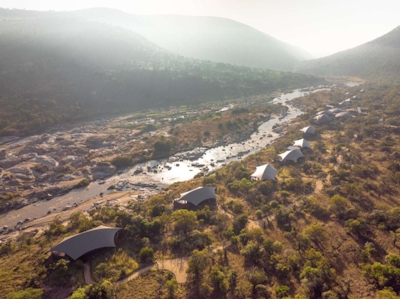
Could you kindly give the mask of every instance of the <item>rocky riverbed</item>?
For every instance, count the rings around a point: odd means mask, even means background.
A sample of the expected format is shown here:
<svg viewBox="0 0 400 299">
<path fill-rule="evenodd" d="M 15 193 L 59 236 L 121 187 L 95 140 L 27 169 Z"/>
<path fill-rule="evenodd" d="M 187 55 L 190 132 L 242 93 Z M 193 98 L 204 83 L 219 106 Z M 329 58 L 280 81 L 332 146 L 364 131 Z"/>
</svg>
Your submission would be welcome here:
<svg viewBox="0 0 400 299">
<path fill-rule="evenodd" d="M 121 120 L 132 121 L 128 118 L 118 118 L 87 123 L 73 128 L 21 139 L 5 139 L 0 149 L 0 193 L 2 197 L 0 204 L 0 230 L 3 226 L 19 229 L 30 224 L 20 224 L 26 220 L 44 216 L 55 211 L 60 211 L 94 198 L 100 198 L 111 193 L 134 190 L 144 194 L 133 200 L 143 200 L 155 194 L 174 182 L 189 180 L 199 173 L 206 174 L 232 161 L 240 159 L 269 145 L 284 132 L 290 121 L 302 113 L 299 109 L 290 105 L 290 100 L 302 96 L 311 90 L 297 90 L 291 93 L 284 94 L 274 99 L 271 103 L 287 106 L 288 110 L 285 114 L 273 117 L 261 125 L 248 139 L 208 148 L 202 147 L 176 154 L 166 159 L 152 160 L 118 172 L 114 166 L 104 161 L 104 157 L 110 157 L 128 152 L 130 148 L 142 142 L 132 129 L 121 127 Z M 83 188 L 73 189 L 78 183 L 86 182 L 93 181 Z M 138 121 L 152 123 L 152 119 L 144 118 Z M 217 111 L 222 107 L 212 107 Z"/>
</svg>

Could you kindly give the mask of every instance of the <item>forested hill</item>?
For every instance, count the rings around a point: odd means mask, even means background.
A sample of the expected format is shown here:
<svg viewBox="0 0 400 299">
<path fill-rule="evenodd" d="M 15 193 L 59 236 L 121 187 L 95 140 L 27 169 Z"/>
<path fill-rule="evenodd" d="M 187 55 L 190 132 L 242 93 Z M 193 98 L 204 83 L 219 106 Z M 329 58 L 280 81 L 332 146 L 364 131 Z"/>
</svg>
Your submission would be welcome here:
<svg viewBox="0 0 400 299">
<path fill-rule="evenodd" d="M 139 35 L 129 30 L 101 23 L 85 21 L 65 13 L 45 12 L 36 12 L 0 9 L 0 135 L 31 134 L 57 124 L 89 119 L 96 117 L 163 105 L 186 104 L 202 101 L 220 100 L 229 97 L 239 97 L 245 95 L 257 94 L 321 83 L 320 79 L 310 76 L 233 66 L 227 64 L 207 62 L 180 57 L 163 50 Z"/>
<path fill-rule="evenodd" d="M 400 26 L 390 32 L 374 40 L 355 48 L 340 52 L 330 56 L 318 59 L 301 62 L 295 71 L 309 74 L 324 75 L 334 75 L 357 76 L 373 80 L 391 80 L 400 78 Z"/>
<path fill-rule="evenodd" d="M 267 69 L 284 70 L 292 70 L 294 65 L 298 61 L 313 58 L 312 54 L 278 40 L 273 37 L 246 25 L 232 20 L 215 17 L 183 16 L 174 15 L 142 16 L 134 15 L 111 9 L 96 8 L 74 12 L 74 14 L 86 19 L 117 25 L 130 29 L 142 35 L 163 48 L 186 57 Z"/>
</svg>

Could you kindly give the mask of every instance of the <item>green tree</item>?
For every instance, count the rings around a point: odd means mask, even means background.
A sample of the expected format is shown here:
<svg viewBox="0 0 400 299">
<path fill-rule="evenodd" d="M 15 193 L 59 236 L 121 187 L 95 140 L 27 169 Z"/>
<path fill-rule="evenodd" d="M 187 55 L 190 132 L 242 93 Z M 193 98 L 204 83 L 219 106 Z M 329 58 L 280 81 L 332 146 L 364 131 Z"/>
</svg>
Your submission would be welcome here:
<svg viewBox="0 0 400 299">
<path fill-rule="evenodd" d="M 240 231 L 246 227 L 248 221 L 248 217 L 247 214 L 241 214 L 234 219 L 233 226 L 234 233 L 237 235 L 241 232 Z"/>
<path fill-rule="evenodd" d="M 152 248 L 148 247 L 143 247 L 140 251 L 139 256 L 140 260 L 145 263 L 152 262 L 154 258 L 154 250 Z"/>
<path fill-rule="evenodd" d="M 30 287 L 23 290 L 18 290 L 20 291 L 13 292 L 7 295 L 6 299 L 41 299 L 43 294 L 43 290 L 41 289 L 39 289 L 31 288 Z"/>
<path fill-rule="evenodd" d="M 182 231 L 186 234 L 191 231 L 197 228 L 198 224 L 197 217 L 196 213 L 194 211 L 182 210 L 177 210 L 172 213 L 172 216 L 175 222 L 175 230 L 178 231 Z"/>
<path fill-rule="evenodd" d="M 179 287 L 179 285 L 176 279 L 174 278 L 171 279 L 166 282 L 167 289 L 168 291 L 168 297 L 169 299 L 173 299 L 176 298 L 176 293 Z"/>
<path fill-rule="evenodd" d="M 349 201 L 345 198 L 342 197 L 338 195 L 335 195 L 331 197 L 329 201 L 330 203 L 329 210 L 338 217 L 341 218 L 342 218 L 346 211 L 349 205 Z"/>
<path fill-rule="evenodd" d="M 194 281 L 196 281 L 202 277 L 203 273 L 209 266 L 211 262 L 211 258 L 209 253 L 205 250 L 200 251 L 198 250 L 194 250 L 188 262 L 188 266 L 187 273 L 193 275 L 194 279 Z"/>
</svg>

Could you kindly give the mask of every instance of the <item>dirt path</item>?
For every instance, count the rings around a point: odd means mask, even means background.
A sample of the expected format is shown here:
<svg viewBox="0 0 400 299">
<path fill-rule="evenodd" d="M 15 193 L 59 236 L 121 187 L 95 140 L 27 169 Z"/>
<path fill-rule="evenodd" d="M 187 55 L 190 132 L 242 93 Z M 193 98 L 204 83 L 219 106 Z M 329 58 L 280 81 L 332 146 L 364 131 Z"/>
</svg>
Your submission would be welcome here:
<svg viewBox="0 0 400 299">
<path fill-rule="evenodd" d="M 316 187 L 314 191 L 314 193 L 317 193 L 321 191 L 323 187 L 323 183 L 322 180 L 317 180 L 316 183 Z"/>
<path fill-rule="evenodd" d="M 115 284 L 117 285 L 122 284 L 128 282 L 133 279 L 138 277 L 141 274 L 149 270 L 157 265 L 158 264 L 153 264 L 146 267 L 140 269 L 136 271 L 129 276 L 121 280 L 116 282 Z"/>
<path fill-rule="evenodd" d="M 94 282 L 91 275 L 91 269 L 89 263 L 84 263 L 84 279 L 86 284 L 92 284 Z"/>
<path fill-rule="evenodd" d="M 337 170 L 338 169 L 340 164 L 343 163 L 343 159 L 342 155 L 338 155 L 336 158 L 336 162 L 337 161 L 334 166 L 334 170 Z"/>
<path fill-rule="evenodd" d="M 159 269 L 165 269 L 171 271 L 175 276 L 178 283 L 185 283 L 186 281 L 187 276 L 186 271 L 188 268 L 188 261 L 189 257 L 182 257 L 180 258 L 163 260 L 157 261 L 157 266 L 158 264 Z"/>
</svg>

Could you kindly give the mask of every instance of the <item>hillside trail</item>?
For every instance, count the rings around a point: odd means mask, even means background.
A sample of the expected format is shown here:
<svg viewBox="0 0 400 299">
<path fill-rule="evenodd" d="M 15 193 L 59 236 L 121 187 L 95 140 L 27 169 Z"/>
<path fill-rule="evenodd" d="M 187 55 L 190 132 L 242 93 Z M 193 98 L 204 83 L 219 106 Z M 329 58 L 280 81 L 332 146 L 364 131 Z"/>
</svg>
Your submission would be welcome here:
<svg viewBox="0 0 400 299">
<path fill-rule="evenodd" d="M 86 262 L 85 264 L 84 262 L 84 279 L 86 284 L 92 284 L 94 282 L 92 278 L 90 264 Z"/>
<path fill-rule="evenodd" d="M 148 266 L 147 266 L 136 271 L 127 277 L 123 279 L 116 282 L 114 283 L 117 285 L 118 285 L 129 282 L 131 280 L 138 277 L 141 274 L 148 271 L 149 270 L 154 267 L 158 265 L 156 264 L 152 264 Z"/>
<path fill-rule="evenodd" d="M 171 271 L 175 276 L 176 279 L 178 283 L 185 283 L 187 278 L 186 272 L 188 268 L 188 263 L 189 257 L 182 257 L 173 259 L 158 260 L 157 263 L 159 269 L 163 269 Z"/>
</svg>

